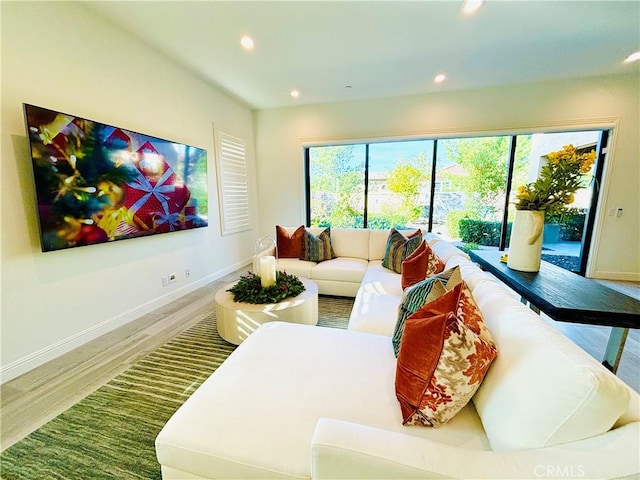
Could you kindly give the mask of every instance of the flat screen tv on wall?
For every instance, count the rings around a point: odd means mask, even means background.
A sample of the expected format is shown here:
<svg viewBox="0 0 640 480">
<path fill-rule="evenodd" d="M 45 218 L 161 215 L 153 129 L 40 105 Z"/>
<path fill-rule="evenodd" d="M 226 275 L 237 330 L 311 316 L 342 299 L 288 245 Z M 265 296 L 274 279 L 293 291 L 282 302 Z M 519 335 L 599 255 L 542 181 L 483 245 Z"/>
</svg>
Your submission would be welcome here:
<svg viewBox="0 0 640 480">
<path fill-rule="evenodd" d="M 32 161 L 39 218 L 42 250 L 50 251 L 195 228 L 207 226 L 207 150 L 149 136 L 60 112 L 25 104 L 24 109 Z"/>
</svg>

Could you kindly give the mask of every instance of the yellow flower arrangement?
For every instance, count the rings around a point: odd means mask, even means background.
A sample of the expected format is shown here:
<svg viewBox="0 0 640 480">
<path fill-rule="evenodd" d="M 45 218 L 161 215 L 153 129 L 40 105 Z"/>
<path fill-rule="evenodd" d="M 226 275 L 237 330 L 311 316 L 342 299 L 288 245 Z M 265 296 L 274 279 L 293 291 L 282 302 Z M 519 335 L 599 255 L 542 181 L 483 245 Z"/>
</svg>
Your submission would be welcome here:
<svg viewBox="0 0 640 480">
<path fill-rule="evenodd" d="M 589 173 L 595 161 L 596 154 L 594 149 L 587 153 L 578 153 L 573 145 L 566 145 L 561 150 L 547 154 L 547 163 L 542 167 L 538 179 L 534 182 L 517 187 L 515 207 L 519 210 L 537 210 L 544 211 L 549 214 L 556 214 L 561 213 L 566 209 L 566 205 L 573 203 L 575 191 L 585 186 L 583 181 L 587 173 Z"/>
</svg>

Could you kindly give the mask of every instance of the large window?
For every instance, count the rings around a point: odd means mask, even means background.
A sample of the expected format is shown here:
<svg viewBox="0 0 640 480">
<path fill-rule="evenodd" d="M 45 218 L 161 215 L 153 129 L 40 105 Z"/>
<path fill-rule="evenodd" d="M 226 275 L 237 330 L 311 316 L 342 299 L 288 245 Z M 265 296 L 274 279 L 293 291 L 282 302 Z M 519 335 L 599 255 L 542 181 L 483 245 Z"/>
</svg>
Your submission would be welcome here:
<svg viewBox="0 0 640 480">
<path fill-rule="evenodd" d="M 504 209 L 511 137 L 507 136 L 491 137 L 463 138 L 442 140 L 438 142 L 438 158 L 436 170 L 433 222 L 433 230 L 450 239 L 459 239 L 464 232 L 460 232 L 460 220 L 469 219 L 494 224 L 490 227 L 499 232 Z M 498 246 L 497 240 L 487 242 Z M 464 224 L 462 228 L 471 228 Z M 438 188 L 439 183 L 443 186 Z"/>
<path fill-rule="evenodd" d="M 573 132 L 431 139 L 330 146 L 308 147 L 305 151 L 307 183 L 307 225 L 382 229 L 391 228 L 420 228 L 438 233 L 450 241 L 465 243 L 472 247 L 505 249 L 514 212 L 512 189 L 535 179 L 548 154 L 570 144 L 585 152 L 595 150 L 599 161 L 585 177 L 593 179 L 588 186 L 577 193 L 566 214 L 546 218 L 543 258 L 575 272 L 584 273 L 598 196 L 596 190 L 602 170 L 602 152 L 608 133 L 604 131 Z"/>
<path fill-rule="evenodd" d="M 567 206 L 567 211 L 561 215 L 545 215 L 542 258 L 571 271 L 584 273 L 586 266 L 586 252 L 589 246 L 589 218 L 593 218 L 597 197 L 594 187 L 600 175 L 594 170 L 597 164 L 590 171 L 585 173 L 585 181 L 586 187 L 579 190 L 575 193 L 573 202 Z M 598 148 L 603 131 L 583 131 L 579 132 L 547 133 L 531 135 L 530 153 L 525 159 L 524 167 L 515 172 L 513 184 L 518 185 L 531 182 L 537 178 L 541 168 L 547 162 L 546 157 L 549 153 L 560 150 L 564 145 L 573 144 L 581 154 L 600 149 Z M 516 207 L 510 205 L 510 219 Z"/>
<path fill-rule="evenodd" d="M 424 228 L 428 225 L 433 141 L 404 141 L 406 142 L 378 143 L 369 145 L 367 212 L 367 227 L 372 228 L 388 228 L 392 226 L 415 227 L 419 226 Z"/>
<path fill-rule="evenodd" d="M 309 190 L 308 194 L 310 215 L 309 224 L 317 226 L 352 227 L 361 228 L 365 226 L 365 164 L 366 158 L 365 145 L 348 145 L 344 146 L 332 146 L 311 148 L 308 152 L 308 166 Z"/>
</svg>

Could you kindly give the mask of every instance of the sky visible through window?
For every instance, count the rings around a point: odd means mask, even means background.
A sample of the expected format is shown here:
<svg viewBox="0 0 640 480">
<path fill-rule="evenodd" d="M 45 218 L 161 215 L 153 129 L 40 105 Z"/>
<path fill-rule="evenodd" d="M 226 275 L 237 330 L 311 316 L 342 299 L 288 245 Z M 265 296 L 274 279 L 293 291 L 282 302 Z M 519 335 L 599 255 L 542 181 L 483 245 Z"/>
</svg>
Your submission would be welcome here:
<svg viewBox="0 0 640 480">
<path fill-rule="evenodd" d="M 391 170 L 395 167 L 397 160 L 401 158 L 408 159 L 416 157 L 422 153 L 426 158 L 430 159 L 432 155 L 433 147 L 432 141 L 419 140 L 421 141 L 403 141 L 379 143 L 371 144 L 369 156 L 372 169 L 371 171 L 378 172 L 383 172 Z"/>
<path fill-rule="evenodd" d="M 421 154 L 430 162 L 433 154 L 433 140 L 417 140 L 415 141 L 396 141 L 376 143 L 371 143 L 369 155 L 371 172 L 385 172 L 393 169 L 399 159 L 411 159 L 416 157 Z M 445 168 L 453 164 L 451 160 L 447 158 L 446 153 L 443 148 L 439 148 L 437 152 L 437 163 L 439 168 Z"/>
<path fill-rule="evenodd" d="M 426 159 L 430 161 L 433 153 L 433 140 L 418 140 L 416 141 L 395 141 L 375 143 L 370 143 L 369 157 L 370 167 L 370 172 L 380 173 L 391 170 L 396 166 L 398 159 L 411 159 L 423 154 Z M 449 166 L 453 163 L 446 157 L 446 153 L 443 149 L 439 149 L 437 153 L 437 162 L 439 167 L 443 168 Z M 353 156 L 354 160 L 364 160 L 364 144 L 354 144 Z M 310 152 L 313 159 L 317 153 L 317 148 L 311 148 Z"/>
</svg>

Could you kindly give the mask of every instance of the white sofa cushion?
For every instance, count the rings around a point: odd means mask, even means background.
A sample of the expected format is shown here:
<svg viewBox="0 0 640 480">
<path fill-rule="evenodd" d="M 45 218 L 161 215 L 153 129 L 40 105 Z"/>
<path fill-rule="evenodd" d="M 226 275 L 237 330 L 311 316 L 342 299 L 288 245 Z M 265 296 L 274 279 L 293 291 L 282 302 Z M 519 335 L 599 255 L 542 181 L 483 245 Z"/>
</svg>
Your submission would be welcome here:
<svg viewBox="0 0 640 480">
<path fill-rule="evenodd" d="M 497 357 L 473 399 L 493 449 L 499 451 L 539 448 L 568 443 L 596 436 L 609 430 L 627 408 L 630 394 L 627 387 L 595 360 L 509 294 L 503 286 L 493 282 L 481 282 L 473 290 L 474 297 L 500 350 Z"/>
<path fill-rule="evenodd" d="M 311 279 L 311 272 L 317 264 L 314 262 L 290 258 L 279 258 L 277 262 L 277 269 L 281 271 L 285 271 L 289 274 L 293 275 L 300 276 Z"/>
<path fill-rule="evenodd" d="M 344 330 L 275 322 L 262 326 L 249 336 L 182 406 L 167 423 L 156 439 L 156 450 L 159 462 L 164 466 L 209 478 L 257 478 L 274 477 L 311 478 L 311 442 L 318 419 L 324 417 L 361 424 L 471 449 L 488 450 L 489 445 L 474 407 L 470 404 L 445 426 L 436 430 L 404 426 L 393 388 L 396 364 L 389 338 Z"/>
<path fill-rule="evenodd" d="M 312 477 L 315 480 L 355 479 L 450 479 L 523 480 L 561 478 L 568 479 L 637 479 L 640 466 L 640 423 L 634 423 L 600 436 L 567 445 L 514 452 L 489 452 L 442 444 L 438 442 L 333 419 L 321 419 L 316 428 L 312 443 L 313 464 Z M 174 477 L 180 480 L 184 477 Z"/>
<path fill-rule="evenodd" d="M 459 255 L 454 255 L 446 262 L 445 269 L 447 270 L 459 266 L 461 274 L 471 291 L 473 291 L 478 283 L 485 281 L 495 282 L 494 277 L 490 277 L 487 273 L 483 271 L 469 259 Z"/>
<path fill-rule="evenodd" d="M 333 251 L 335 256 L 340 257 L 361 258 L 359 259 L 369 260 L 369 230 L 365 229 L 358 229 L 336 228 L 331 230 L 331 238 Z"/>
<path fill-rule="evenodd" d="M 429 243 L 434 253 L 446 264 L 451 258 L 455 256 L 459 256 L 464 258 L 469 259 L 469 256 L 461 250 L 456 247 L 448 242 L 444 241 L 434 241 Z"/>
<path fill-rule="evenodd" d="M 386 250 L 387 242 L 389 235 L 390 230 L 369 230 L 369 260 L 383 260 Z"/>
<path fill-rule="evenodd" d="M 334 280 L 346 282 L 353 282 L 360 283 L 364 276 L 368 265 L 368 261 L 360 258 L 355 258 L 340 257 L 320 262 L 311 270 L 312 279 L 325 280 Z"/>
<path fill-rule="evenodd" d="M 380 260 L 369 261 L 369 266 L 365 274 L 360 287 L 357 292 L 349 320 L 348 329 L 357 331 L 389 336 L 393 335 L 394 328 L 396 323 L 402 291 L 399 279 L 400 275 L 383 267 Z"/>
<path fill-rule="evenodd" d="M 362 281 L 362 285 L 361 287 L 367 291 L 392 294 L 400 296 L 404 293 L 400 284 L 400 275 L 382 266 L 382 260 L 373 260 L 369 262 L 369 266 Z"/>
<path fill-rule="evenodd" d="M 400 300 L 400 296 L 393 294 L 377 292 L 361 288 L 357 293 L 351 313 L 348 325 L 348 329 L 354 331 L 363 332 L 390 337 L 393 335 L 395 325 L 398 313 L 398 307 Z M 391 340 L 387 338 L 387 340 L 391 346 Z"/>
<path fill-rule="evenodd" d="M 431 232 L 425 232 L 423 236 L 423 239 L 428 242 L 431 247 L 434 243 L 439 242 L 444 242 L 443 238 L 438 234 Z"/>
</svg>

